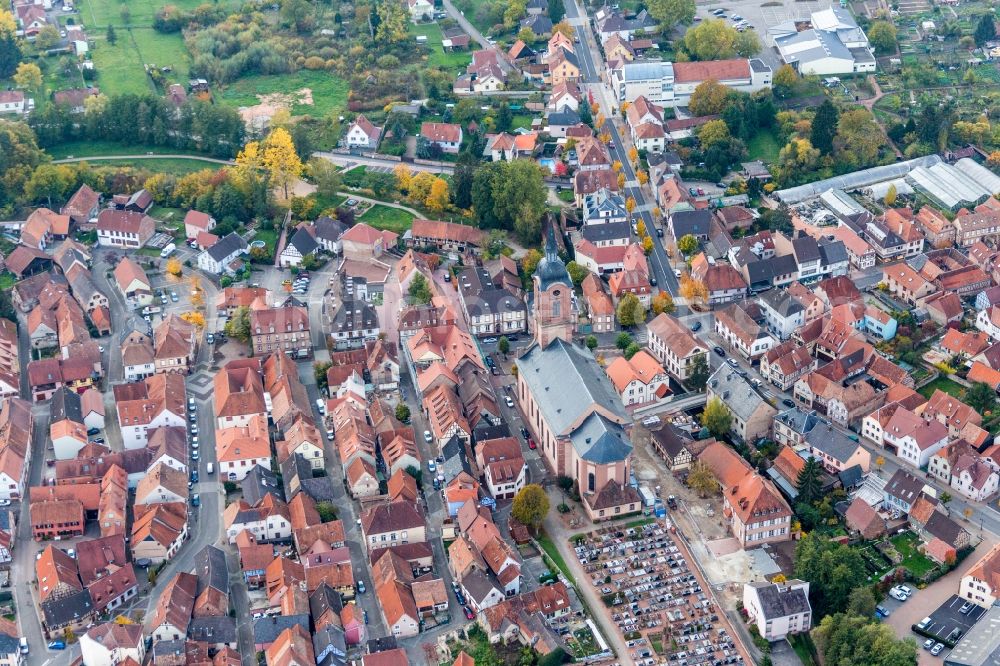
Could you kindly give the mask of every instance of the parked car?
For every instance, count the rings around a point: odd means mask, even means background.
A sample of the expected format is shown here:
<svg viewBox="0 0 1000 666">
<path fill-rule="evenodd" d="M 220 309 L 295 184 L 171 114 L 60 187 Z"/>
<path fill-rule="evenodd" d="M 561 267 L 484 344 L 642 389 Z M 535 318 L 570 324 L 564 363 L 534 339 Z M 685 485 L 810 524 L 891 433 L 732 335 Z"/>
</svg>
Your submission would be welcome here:
<svg viewBox="0 0 1000 666">
<path fill-rule="evenodd" d="M 967 614 L 972 610 L 973 606 L 974 605 L 970 602 L 965 602 L 967 603 L 964 603 L 959 612 L 962 614 Z"/>
<path fill-rule="evenodd" d="M 475 619 L 475 615 L 471 609 L 466 605 L 463 609 L 464 611 L 465 617 L 469 620 Z"/>
<path fill-rule="evenodd" d="M 529 437 L 528 441 L 528 445 L 529 449 L 533 450 L 537 449 L 537 445 L 535 441 Z"/>
<path fill-rule="evenodd" d="M 943 643 L 936 643 L 930 652 L 933 656 L 937 656 L 942 652 L 945 647 Z"/>
<path fill-rule="evenodd" d="M 875 610 L 876 617 L 886 618 L 890 615 L 890 611 L 883 606 L 878 605 Z"/>
<path fill-rule="evenodd" d="M 11 500 L 7 499 L 3 499 L 1 500 L 0 501 L 0 506 L 7 507 L 5 506 L 10 506 L 11 502 Z"/>
<path fill-rule="evenodd" d="M 514 403 L 510 396 L 505 396 L 505 401 L 507 405 L 510 409 L 514 407 Z"/>
<path fill-rule="evenodd" d="M 734 368 L 738 368 L 740 366 L 739 365 L 738 361 L 734 358 L 730 358 L 728 359 L 727 360 L 728 364 Z"/>
<path fill-rule="evenodd" d="M 48 649 L 53 650 L 64 650 L 66 647 L 65 642 L 59 640 L 51 641 L 48 645 Z"/>
<path fill-rule="evenodd" d="M 192 503 L 192 506 L 197 507 L 201 506 L 200 505 L 200 495 L 198 494 L 194 494 L 191 499 Z"/>
<path fill-rule="evenodd" d="M 786 407 L 790 408 L 794 408 L 796 406 L 795 405 L 794 401 L 788 398 L 786 398 L 782 400 L 782 404 Z"/>
<path fill-rule="evenodd" d="M 690 330 L 694 332 L 701 330 L 702 326 L 701 321 L 697 321 L 691 326 Z"/>
<path fill-rule="evenodd" d="M 366 592 L 366 588 L 365 584 L 363 580 L 359 580 L 358 579 L 356 588 L 358 593 L 360 594 L 364 594 Z"/>
<path fill-rule="evenodd" d="M 914 590 L 907 585 L 902 584 L 897 586 L 899 589 L 901 591 L 908 597 L 912 596 Z"/>
<path fill-rule="evenodd" d="M 367 610 L 363 610 L 363 617 L 365 625 L 369 624 L 369 618 Z"/>
<path fill-rule="evenodd" d="M 931 650 L 935 644 L 935 643 L 934 639 L 927 639 L 923 644 L 923 649 L 927 650 Z"/>
<path fill-rule="evenodd" d="M 906 594 L 897 588 L 899 587 L 893 587 L 889 592 L 889 596 L 901 602 L 905 602 L 908 598 Z"/>
<path fill-rule="evenodd" d="M 430 430 L 425 430 L 423 435 L 426 443 L 430 443 L 433 441 L 433 437 Z"/>
<path fill-rule="evenodd" d="M 725 357 L 726 353 L 724 349 L 720 346 L 717 345 L 713 347 L 714 354 L 715 353 L 721 357 Z"/>
<path fill-rule="evenodd" d="M 432 473 L 436 471 L 437 467 L 437 466 L 434 460 L 429 460 L 428 459 L 427 464 L 428 471 Z"/>
<path fill-rule="evenodd" d="M 177 291 L 171 291 L 170 296 L 170 300 L 175 303 L 179 301 L 179 298 L 176 292 Z"/>
<path fill-rule="evenodd" d="M 494 337 L 487 337 L 481 341 L 485 344 L 493 344 L 498 342 L 498 338 Z"/>
<path fill-rule="evenodd" d="M 520 431 L 520 432 L 522 436 L 525 440 L 528 440 L 530 436 L 528 431 L 525 426 L 521 426 Z"/>
</svg>

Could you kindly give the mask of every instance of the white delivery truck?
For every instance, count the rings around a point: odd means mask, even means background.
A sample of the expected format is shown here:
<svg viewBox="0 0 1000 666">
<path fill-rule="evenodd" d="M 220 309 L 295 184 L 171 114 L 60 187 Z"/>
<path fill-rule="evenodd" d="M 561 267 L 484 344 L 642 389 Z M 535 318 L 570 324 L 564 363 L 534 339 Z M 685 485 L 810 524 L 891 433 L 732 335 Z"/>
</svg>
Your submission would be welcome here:
<svg viewBox="0 0 1000 666">
<path fill-rule="evenodd" d="M 164 247 L 160 254 L 161 258 L 168 258 L 176 249 L 176 243 L 170 243 Z"/>
</svg>

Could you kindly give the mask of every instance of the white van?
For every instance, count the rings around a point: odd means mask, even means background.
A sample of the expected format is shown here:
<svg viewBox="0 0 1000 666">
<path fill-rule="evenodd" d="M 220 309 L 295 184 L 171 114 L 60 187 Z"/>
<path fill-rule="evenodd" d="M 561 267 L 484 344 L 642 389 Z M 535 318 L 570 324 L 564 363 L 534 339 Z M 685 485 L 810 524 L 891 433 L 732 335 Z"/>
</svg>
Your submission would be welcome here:
<svg viewBox="0 0 1000 666">
<path fill-rule="evenodd" d="M 213 474 L 214 472 L 214 463 L 208 462 L 206 468 L 206 473 L 209 474 Z"/>
<path fill-rule="evenodd" d="M 326 411 L 325 404 L 322 398 L 317 398 L 316 401 L 317 408 L 321 415 L 326 415 Z"/>
</svg>

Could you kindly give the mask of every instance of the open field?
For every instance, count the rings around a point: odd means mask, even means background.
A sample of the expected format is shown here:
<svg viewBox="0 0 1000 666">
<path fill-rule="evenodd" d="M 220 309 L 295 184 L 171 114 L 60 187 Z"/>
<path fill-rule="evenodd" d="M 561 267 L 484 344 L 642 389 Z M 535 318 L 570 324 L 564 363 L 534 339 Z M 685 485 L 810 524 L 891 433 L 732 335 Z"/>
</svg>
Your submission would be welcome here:
<svg viewBox="0 0 1000 666">
<path fill-rule="evenodd" d="M 136 145 L 124 145 L 116 143 L 95 141 L 82 141 L 62 144 L 46 150 L 53 159 L 75 158 L 110 155 L 139 155 L 150 153 L 188 154 L 198 156 L 195 152 L 172 148 L 140 146 Z M 137 160 L 136 163 L 140 164 L 145 163 Z M 125 164 L 129 162 L 122 161 L 118 163 Z"/>
<path fill-rule="evenodd" d="M 780 146 L 774 133 L 769 131 L 767 132 L 762 131 L 757 133 L 748 143 L 747 150 L 749 160 L 761 160 L 766 163 L 773 163 L 777 160 L 780 150 Z"/>
<path fill-rule="evenodd" d="M 226 87 L 221 93 L 216 93 L 217 101 L 230 106 L 253 106 L 260 103 L 259 95 L 284 94 L 290 97 L 292 115 L 310 115 L 318 117 L 346 109 L 349 87 L 347 82 L 328 72 L 320 71 L 301 70 L 295 73 L 287 75 L 260 75 L 243 78 Z M 305 94 L 298 94 L 308 88 L 313 103 L 304 103 Z"/>
<path fill-rule="evenodd" d="M 416 25 L 409 23 L 409 34 L 427 36 L 427 42 L 426 47 L 430 50 L 427 59 L 427 64 L 432 67 L 436 67 L 448 71 L 459 71 L 464 69 L 472 59 L 468 51 L 450 52 L 444 52 L 442 45 L 443 36 L 440 26 L 436 23 L 431 23 Z"/>
<path fill-rule="evenodd" d="M 131 161 L 123 160 L 92 160 L 87 163 L 93 166 L 132 166 L 155 172 L 171 174 L 180 176 L 206 169 L 216 170 L 224 166 L 207 161 L 170 158 L 159 158 L 157 159 L 147 159 Z"/>
<path fill-rule="evenodd" d="M 155 14 L 165 3 L 158 0 L 132 0 L 127 4 L 128 10 L 127 20 L 122 14 L 121 8 L 126 5 L 110 0 L 81 0 L 78 5 L 82 22 L 89 27 L 97 26 L 102 28 L 110 24 L 123 27 L 128 26 L 152 26 Z M 202 4 L 201 0 L 173 0 L 170 4 L 184 10 L 192 10 Z M 240 3 L 233 0 L 220 0 L 214 4 L 220 3 L 226 6 L 238 7 Z"/>
<path fill-rule="evenodd" d="M 414 217 L 409 213 L 399 209 L 386 206 L 377 203 L 357 219 L 377 229 L 388 230 L 401 234 L 410 228 Z"/>
</svg>

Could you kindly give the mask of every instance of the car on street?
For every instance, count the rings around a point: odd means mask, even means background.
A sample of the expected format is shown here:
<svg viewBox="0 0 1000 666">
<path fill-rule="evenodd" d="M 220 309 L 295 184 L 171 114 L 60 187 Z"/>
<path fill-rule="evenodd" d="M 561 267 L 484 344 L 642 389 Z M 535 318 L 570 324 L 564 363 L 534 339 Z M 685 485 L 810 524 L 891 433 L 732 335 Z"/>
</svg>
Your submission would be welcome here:
<svg viewBox="0 0 1000 666">
<path fill-rule="evenodd" d="M 58 641 L 52 641 L 47 645 L 48 649 L 53 650 L 64 650 L 66 647 L 65 642 L 56 640 Z"/>
<path fill-rule="evenodd" d="M 475 618 L 475 615 L 471 609 L 466 605 L 463 608 L 465 616 L 468 620 L 471 620 Z"/>
<path fill-rule="evenodd" d="M 528 440 L 529 438 L 529 433 L 525 426 L 521 426 L 520 431 L 521 434 L 523 439 Z"/>
<path fill-rule="evenodd" d="M 328 439 L 333 440 L 335 436 L 335 432 L 331 429 L 327 429 L 326 432 Z"/>
<path fill-rule="evenodd" d="M 191 455 L 191 459 L 195 461 L 197 461 L 200 459 L 200 455 L 198 450 L 194 450 Z"/>
<path fill-rule="evenodd" d="M 213 333 L 209 332 L 206 336 L 206 340 L 208 344 L 213 344 L 215 339 L 215 337 Z"/>
<path fill-rule="evenodd" d="M 369 618 L 367 610 L 363 610 L 363 617 L 365 625 L 369 624 Z"/>
<path fill-rule="evenodd" d="M 656 278 L 652 276 L 650 276 L 649 281 L 651 286 L 657 286 L 658 283 Z"/>
<path fill-rule="evenodd" d="M 363 594 L 366 592 L 366 588 L 365 584 L 363 580 L 359 580 L 357 583 L 357 589 L 358 593 Z"/>
<path fill-rule="evenodd" d="M 529 438 L 528 443 L 529 449 L 533 450 L 537 449 L 537 445 L 534 440 Z"/>
<path fill-rule="evenodd" d="M 171 301 L 175 303 L 179 301 L 179 298 L 176 292 L 177 291 L 171 291 L 170 296 Z"/>
<path fill-rule="evenodd" d="M 693 325 L 690 328 L 691 331 L 695 332 L 699 331 L 702 327 L 702 325 L 700 321 L 695 321 Z"/>
<path fill-rule="evenodd" d="M 782 404 L 786 407 L 790 408 L 794 408 L 796 406 L 795 405 L 794 401 L 788 398 L 786 398 L 782 400 Z"/>
<path fill-rule="evenodd" d="M 658 237 L 662 237 L 664 236 L 664 232 L 663 228 L 659 227 L 656 230 L 657 235 Z"/>
<path fill-rule="evenodd" d="M 725 357 L 726 353 L 724 349 L 720 346 L 717 345 L 713 347 L 714 354 L 715 353 L 721 357 Z"/>
<path fill-rule="evenodd" d="M 510 409 L 514 407 L 514 403 L 510 396 L 505 396 L 505 401 L 507 405 Z"/>
<path fill-rule="evenodd" d="M 0 500 L 0 506 L 10 506 L 11 502 L 9 499 L 2 499 L 4 500 Z"/>
<path fill-rule="evenodd" d="M 428 462 L 427 460 L 427 465 L 428 471 L 432 473 L 436 471 L 437 466 L 434 460 L 429 460 Z"/>
<path fill-rule="evenodd" d="M 423 434 L 424 439 L 426 443 L 430 443 L 433 441 L 433 437 L 430 430 L 425 430 Z"/>
<path fill-rule="evenodd" d="M 923 644 L 923 649 L 927 650 L 931 650 L 935 644 L 935 640 L 933 639 L 927 639 Z"/>
<path fill-rule="evenodd" d="M 190 431 L 191 435 L 197 435 L 199 431 L 197 424 L 191 424 Z"/>
<path fill-rule="evenodd" d="M 738 361 L 734 358 L 729 358 L 727 361 L 729 365 L 733 367 L 733 368 L 737 368 L 740 366 L 739 365 Z"/>
<path fill-rule="evenodd" d="M 197 507 L 201 506 L 200 505 L 200 496 L 199 494 L 195 494 L 193 495 L 192 496 L 192 506 Z"/>
<path fill-rule="evenodd" d="M 192 449 L 196 450 L 199 448 L 199 444 L 198 437 L 196 436 L 192 436 L 191 441 L 191 445 Z"/>
<path fill-rule="evenodd" d="M 498 342 L 498 339 L 495 337 L 487 337 L 481 341 L 485 344 L 493 344 Z"/>
<path fill-rule="evenodd" d="M 190 477 L 191 481 L 196 482 L 198 482 L 199 478 L 199 474 L 197 470 L 192 470 Z"/>
<path fill-rule="evenodd" d="M 945 647 L 943 643 L 936 643 L 930 652 L 933 656 L 937 656 L 942 652 Z"/>
<path fill-rule="evenodd" d="M 674 271 L 673 271 L 676 278 L 680 278 L 682 274 L 680 270 L 678 269 L 674 269 Z"/>
</svg>

